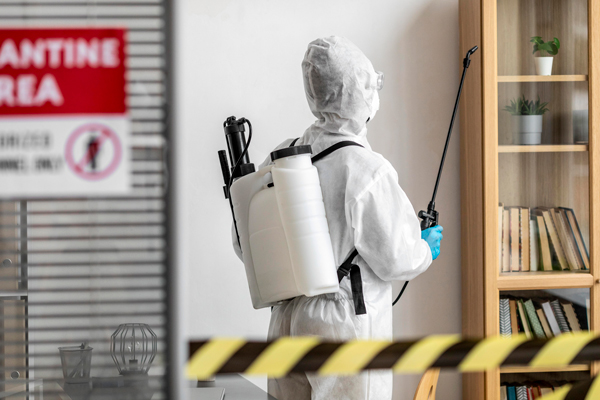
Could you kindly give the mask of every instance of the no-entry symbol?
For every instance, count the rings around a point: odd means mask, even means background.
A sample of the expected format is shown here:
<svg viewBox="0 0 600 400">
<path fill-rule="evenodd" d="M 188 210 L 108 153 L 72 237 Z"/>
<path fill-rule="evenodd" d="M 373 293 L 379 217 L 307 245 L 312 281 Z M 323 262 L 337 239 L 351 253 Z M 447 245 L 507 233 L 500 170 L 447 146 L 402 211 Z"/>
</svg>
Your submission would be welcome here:
<svg viewBox="0 0 600 400">
<path fill-rule="evenodd" d="M 120 163 L 122 158 L 122 146 L 118 136 L 112 129 L 105 125 L 96 123 L 89 123 L 78 127 L 69 137 L 66 143 L 65 150 L 65 160 L 70 169 L 78 176 L 86 180 L 95 181 L 103 179 L 109 176 L 116 170 Z"/>
</svg>

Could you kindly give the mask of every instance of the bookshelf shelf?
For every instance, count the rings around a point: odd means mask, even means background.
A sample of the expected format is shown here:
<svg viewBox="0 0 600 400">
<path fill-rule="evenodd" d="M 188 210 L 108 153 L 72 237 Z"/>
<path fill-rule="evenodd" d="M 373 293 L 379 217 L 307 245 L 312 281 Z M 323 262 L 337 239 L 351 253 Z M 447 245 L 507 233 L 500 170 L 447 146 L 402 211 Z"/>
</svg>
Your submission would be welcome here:
<svg viewBox="0 0 600 400">
<path fill-rule="evenodd" d="M 580 82 L 589 80 L 587 75 L 552 75 L 548 76 L 532 75 L 502 75 L 498 77 L 498 82 L 502 83 L 513 82 Z"/>
<path fill-rule="evenodd" d="M 588 144 L 569 144 L 567 145 L 534 145 L 530 146 L 518 145 L 502 145 L 498 146 L 498 153 L 542 153 L 565 152 L 588 152 Z"/>
<path fill-rule="evenodd" d="M 592 274 L 581 272 L 515 272 L 509 273 L 501 274 L 497 281 L 498 290 L 542 290 L 551 289 L 574 288 L 591 288 L 594 284 L 594 278 Z"/>
<path fill-rule="evenodd" d="M 571 365 L 563 367 L 539 367 L 517 366 L 506 366 L 500 368 L 500 373 L 508 374 L 509 373 L 541 373 L 564 372 L 571 372 L 586 371 L 590 371 L 590 365 L 583 365 Z"/>
</svg>

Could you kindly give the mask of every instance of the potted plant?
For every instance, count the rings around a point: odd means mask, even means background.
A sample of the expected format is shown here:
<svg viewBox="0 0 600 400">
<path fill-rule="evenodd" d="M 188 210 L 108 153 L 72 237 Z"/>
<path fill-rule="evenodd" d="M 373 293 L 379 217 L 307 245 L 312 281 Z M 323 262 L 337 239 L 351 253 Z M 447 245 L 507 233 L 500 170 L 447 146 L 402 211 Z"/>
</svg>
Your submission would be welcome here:
<svg viewBox="0 0 600 400">
<path fill-rule="evenodd" d="M 512 131 L 514 135 L 516 143 L 524 145 L 541 145 L 542 122 L 544 114 L 548 111 L 547 102 L 542 103 L 538 95 L 537 101 L 527 100 L 524 95 L 522 97 L 512 100 L 510 105 L 505 106 L 504 111 L 508 112 L 512 115 L 511 120 Z"/>
<path fill-rule="evenodd" d="M 537 75 L 551 75 L 553 60 L 553 56 L 558 53 L 560 46 L 559 40 L 555 37 L 552 41 L 544 42 L 540 36 L 533 36 L 530 41 L 533 45 L 533 54 L 539 51 L 540 55 L 534 58 Z"/>
</svg>

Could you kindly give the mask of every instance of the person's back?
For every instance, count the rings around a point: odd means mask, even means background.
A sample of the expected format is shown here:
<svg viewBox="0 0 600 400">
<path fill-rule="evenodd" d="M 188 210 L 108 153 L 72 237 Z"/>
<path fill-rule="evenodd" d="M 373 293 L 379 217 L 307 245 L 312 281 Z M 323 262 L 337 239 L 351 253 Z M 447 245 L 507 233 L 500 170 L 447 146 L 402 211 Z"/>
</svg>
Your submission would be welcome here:
<svg viewBox="0 0 600 400">
<path fill-rule="evenodd" d="M 378 108 L 378 92 L 382 83 L 382 75 L 374 71 L 370 62 L 359 49 L 345 38 L 330 37 L 316 40 L 310 44 L 302 64 L 306 94 L 311 110 L 318 120 L 296 141 L 296 145 L 310 144 L 314 155 L 341 141 L 355 141 L 364 147 L 351 146 L 338 149 L 315 163 L 318 170 L 336 264 L 341 265 L 357 249 L 359 255 L 351 261 L 359 267 L 360 276 L 341 280 L 339 293 L 309 297 L 301 296 L 273 308 L 269 332 L 269 340 L 286 335 L 297 336 L 318 336 L 332 340 L 373 339 L 392 339 L 391 280 L 409 280 L 424 272 L 431 263 L 433 247 L 421 238 L 419 223 L 412 206 L 397 182 L 397 174 L 389 162 L 380 155 L 372 151 L 366 137 L 366 122 L 373 118 Z M 391 372 L 368 372 L 349 377 L 319 377 L 315 375 L 296 374 L 286 378 L 269 380 L 269 392 L 279 400 L 298 399 L 391 399 L 392 389 Z M 364 297 L 365 312 L 357 311 L 355 301 L 360 288 Z M 288 140 L 279 147 L 289 146 L 292 140 Z"/>
</svg>

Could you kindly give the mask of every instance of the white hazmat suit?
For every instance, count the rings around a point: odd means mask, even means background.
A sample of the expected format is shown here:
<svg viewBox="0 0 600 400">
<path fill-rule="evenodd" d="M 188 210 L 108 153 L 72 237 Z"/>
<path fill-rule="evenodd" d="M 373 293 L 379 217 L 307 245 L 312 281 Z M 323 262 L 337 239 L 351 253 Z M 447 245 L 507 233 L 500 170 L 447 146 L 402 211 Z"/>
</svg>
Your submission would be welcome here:
<svg viewBox="0 0 600 400">
<path fill-rule="evenodd" d="M 327 37 L 310 42 L 302 64 L 305 90 L 311 111 L 318 118 L 297 141 L 295 145 L 311 145 L 314 155 L 340 141 L 349 140 L 357 142 L 365 147 L 352 146 L 339 149 L 314 164 L 318 170 L 336 263 L 340 266 L 356 247 L 360 255 L 353 262 L 360 267 L 367 314 L 355 315 L 350 280 L 345 278 L 341 281 L 339 293 L 309 297 L 299 297 L 273 308 L 269 330 L 269 340 L 285 335 L 297 336 L 314 335 L 330 340 L 377 339 L 392 340 L 392 280 L 411 280 L 426 270 L 433 260 L 430 247 L 421 237 L 420 225 L 410 201 L 398 184 L 398 176 L 391 164 L 380 155 L 372 151 L 366 137 L 368 119 L 373 117 L 379 105 L 378 88 L 380 76 L 365 55 L 347 39 L 339 37 Z M 361 399 L 384 400 L 392 398 L 392 376 L 390 371 L 369 371 L 356 376 L 342 377 L 319 377 L 313 374 L 296 374 L 286 378 L 269 380 L 269 393 L 280 400 L 322 400 Z M 291 144 L 289 139 L 277 148 L 282 148 Z"/>
</svg>

